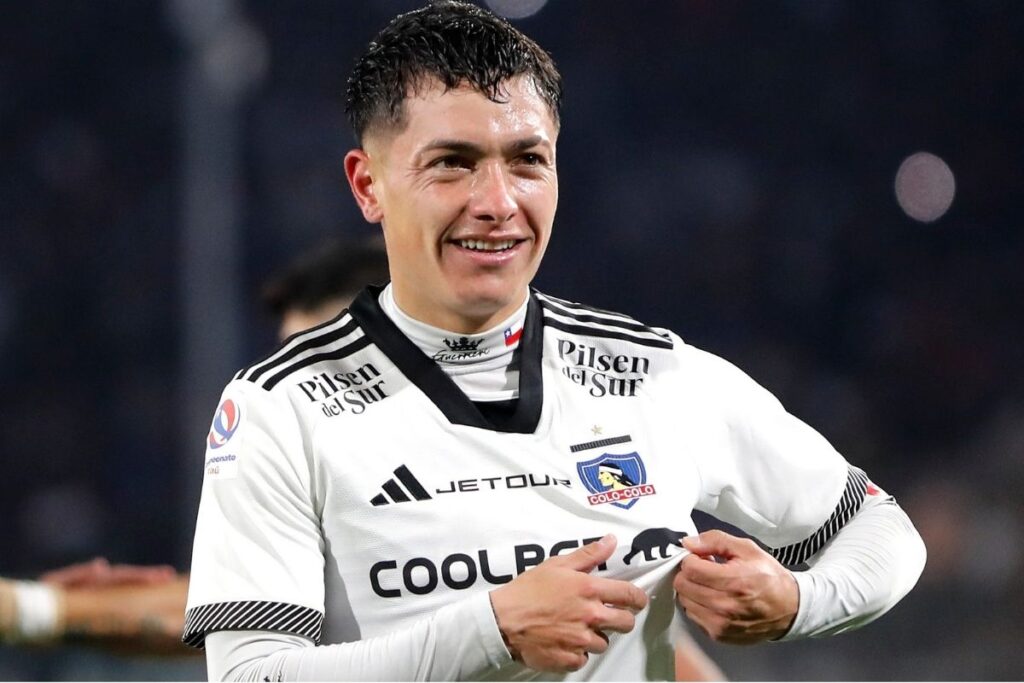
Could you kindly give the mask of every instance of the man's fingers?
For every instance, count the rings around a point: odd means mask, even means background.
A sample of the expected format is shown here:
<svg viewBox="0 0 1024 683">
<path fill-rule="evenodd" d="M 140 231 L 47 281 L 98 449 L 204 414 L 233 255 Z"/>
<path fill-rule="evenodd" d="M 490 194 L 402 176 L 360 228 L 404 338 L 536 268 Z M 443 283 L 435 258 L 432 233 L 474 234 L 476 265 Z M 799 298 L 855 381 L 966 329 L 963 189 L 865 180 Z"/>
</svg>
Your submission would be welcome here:
<svg viewBox="0 0 1024 683">
<path fill-rule="evenodd" d="M 548 671 L 576 671 L 587 663 L 587 654 L 602 654 L 608 649 L 608 633 L 626 633 L 632 631 L 637 623 L 633 613 L 647 607 L 648 599 L 644 591 L 627 581 L 604 578 L 589 573 L 611 557 L 617 542 L 613 535 L 607 535 L 596 542 L 588 544 L 570 553 L 549 558 L 534 569 L 523 573 L 511 582 L 491 592 L 491 604 L 500 629 L 516 659 L 531 668 Z"/>
<path fill-rule="evenodd" d="M 81 585 L 102 584 L 109 574 L 110 568 L 109 562 L 104 558 L 98 557 L 89 561 L 72 565 L 47 572 L 41 575 L 38 580 L 44 583 L 66 587 L 75 587 Z"/>
<path fill-rule="evenodd" d="M 727 564 L 721 564 L 705 559 L 694 554 L 688 554 L 680 563 L 679 573 L 688 581 L 715 589 L 723 589 L 734 578 L 735 570 Z"/>
<path fill-rule="evenodd" d="M 646 607 L 648 600 L 646 593 L 636 586 L 628 581 L 602 578 L 593 578 L 591 584 L 594 598 L 607 605 L 630 610 L 636 612 Z"/>
<path fill-rule="evenodd" d="M 747 555 L 752 551 L 758 550 L 757 545 L 749 539 L 737 537 L 717 529 L 713 529 L 694 536 L 683 537 L 683 546 L 693 554 L 706 558 L 712 556 L 722 557 L 727 559 Z"/>
<path fill-rule="evenodd" d="M 685 596 L 680 596 L 679 601 L 688 618 L 698 623 L 706 622 L 710 616 L 714 614 L 713 610 Z"/>
<path fill-rule="evenodd" d="M 688 618 L 697 625 L 712 639 L 718 642 L 734 644 L 747 644 L 756 642 L 765 639 L 749 631 L 749 624 L 731 621 L 715 611 L 695 602 L 687 600 L 680 600 Z"/>
<path fill-rule="evenodd" d="M 109 580 L 111 584 L 159 584 L 168 582 L 176 577 L 176 571 L 173 566 L 166 565 L 148 566 L 126 565 L 113 565 L 110 569 L 110 575 Z"/>
<path fill-rule="evenodd" d="M 104 558 L 96 558 L 90 561 L 55 570 L 42 575 L 38 579 L 42 582 L 67 588 L 90 587 L 102 587 L 126 585 L 152 585 L 168 583 L 177 577 L 175 568 L 168 565 L 147 566 L 131 565 L 112 565 Z"/>
<path fill-rule="evenodd" d="M 547 560 L 576 570 L 589 573 L 610 558 L 617 544 L 616 536 L 608 534 L 595 542 L 586 544 L 571 553 Z"/>
<path fill-rule="evenodd" d="M 684 597 L 680 597 L 680 603 L 684 610 L 688 619 L 699 626 L 709 637 L 716 638 L 718 634 L 716 627 L 718 617 L 713 611 L 702 605 Z"/>
<path fill-rule="evenodd" d="M 605 606 L 601 608 L 597 618 L 592 622 L 591 627 L 595 629 L 599 632 L 608 631 L 619 633 L 627 633 L 633 630 L 635 626 L 635 618 L 632 612 L 623 609 Z M 602 637 L 607 637 L 601 632 Z"/>
<path fill-rule="evenodd" d="M 680 571 L 673 583 L 674 588 L 681 599 L 686 598 L 712 610 L 721 611 L 730 609 L 732 602 L 724 591 L 699 584 L 687 580 Z"/>
<path fill-rule="evenodd" d="M 574 672 L 583 668 L 588 663 L 588 652 L 575 652 L 573 653 L 566 653 L 562 658 L 562 664 L 558 669 L 570 672 Z"/>
<path fill-rule="evenodd" d="M 593 636 L 590 643 L 587 648 L 587 653 L 602 654 L 608 649 L 609 644 L 609 640 L 607 635 L 599 630 L 592 631 Z"/>
</svg>

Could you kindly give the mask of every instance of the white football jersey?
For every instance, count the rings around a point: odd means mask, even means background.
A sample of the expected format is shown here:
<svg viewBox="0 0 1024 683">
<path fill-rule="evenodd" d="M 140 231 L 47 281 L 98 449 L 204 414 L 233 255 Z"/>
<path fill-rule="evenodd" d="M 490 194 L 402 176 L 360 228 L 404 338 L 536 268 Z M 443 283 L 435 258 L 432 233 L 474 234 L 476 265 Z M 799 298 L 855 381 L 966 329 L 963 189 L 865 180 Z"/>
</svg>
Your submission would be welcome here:
<svg viewBox="0 0 1024 683">
<path fill-rule="evenodd" d="M 370 289 L 336 320 L 291 337 L 274 355 L 240 372 L 225 390 L 209 435 L 189 594 L 185 641 L 201 647 L 207 633 L 220 630 L 271 630 L 301 635 L 322 643 L 367 639 L 400 629 L 450 603 L 499 586 L 547 559 L 614 532 L 620 544 L 596 574 L 633 581 L 651 598 L 631 634 L 612 634 L 608 651 L 571 675 L 538 674 L 514 663 L 493 672 L 493 678 L 672 679 L 674 629 L 681 625 L 671 586 L 684 535 L 696 533 L 690 512 L 698 508 L 742 529 L 765 543 L 784 564 L 798 564 L 814 554 L 861 506 L 867 484 L 865 475 L 848 464 L 818 433 L 786 412 L 773 396 L 728 362 L 689 346 L 673 333 L 641 325 L 633 319 L 532 292 L 518 355 L 520 398 L 504 419 L 488 418 L 381 310 L 376 289 Z"/>
</svg>

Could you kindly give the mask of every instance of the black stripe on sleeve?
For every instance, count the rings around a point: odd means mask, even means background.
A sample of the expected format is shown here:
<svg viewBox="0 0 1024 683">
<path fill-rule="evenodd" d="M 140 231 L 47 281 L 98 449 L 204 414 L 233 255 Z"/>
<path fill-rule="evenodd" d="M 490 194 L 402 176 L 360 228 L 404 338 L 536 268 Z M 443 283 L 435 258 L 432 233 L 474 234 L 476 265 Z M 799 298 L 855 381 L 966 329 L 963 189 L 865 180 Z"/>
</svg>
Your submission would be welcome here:
<svg viewBox="0 0 1024 683">
<path fill-rule="evenodd" d="M 670 339 L 639 337 L 624 331 L 619 332 L 582 324 L 578 325 L 569 324 L 551 316 L 545 316 L 544 325 L 573 334 L 585 336 L 618 339 L 644 346 L 671 350 L 674 346 Z"/>
<path fill-rule="evenodd" d="M 869 479 L 863 470 L 849 465 L 847 482 L 843 493 L 833 513 L 819 529 L 804 541 L 777 549 L 770 549 L 771 554 L 784 566 L 795 566 L 805 562 L 822 548 L 829 539 L 853 517 L 863 504 Z"/>
<path fill-rule="evenodd" d="M 325 346 L 350 334 L 356 329 L 357 323 L 349 317 L 344 324 L 326 332 L 326 327 L 342 321 L 341 317 L 326 324 L 294 334 L 289 340 L 304 334 L 307 338 L 286 351 L 289 341 L 284 342 L 280 348 L 274 354 L 255 364 L 243 373 L 249 381 L 256 382 L 266 373 L 284 365 L 305 351 Z M 318 335 L 311 334 L 314 330 L 325 332 Z"/>
<path fill-rule="evenodd" d="M 286 377 L 303 368 L 322 361 L 331 360 L 340 360 L 364 348 L 370 344 L 370 339 L 365 335 L 336 350 L 318 353 L 308 356 L 281 370 L 264 381 L 262 385 L 264 389 L 270 390 Z"/>
<path fill-rule="evenodd" d="M 261 630 L 283 632 L 308 638 L 316 643 L 320 640 L 324 615 L 317 610 L 293 604 L 263 601 L 236 601 L 198 606 L 187 611 L 182 641 L 188 646 L 200 649 L 204 648 L 206 635 L 210 632 L 228 630 Z"/>
<path fill-rule="evenodd" d="M 586 311 L 594 311 L 600 315 L 595 315 L 569 309 L 569 304 L 564 304 L 545 295 L 541 295 L 539 299 L 543 307 L 550 312 L 581 322 L 588 322 L 640 333 L 655 335 L 667 340 L 666 336 L 651 328 L 627 317 L 578 305 L 576 307 Z"/>
<path fill-rule="evenodd" d="M 648 331 L 667 338 L 666 334 L 648 326 L 644 325 L 628 315 L 563 299 L 546 294 L 537 293 L 546 301 L 564 309 L 573 309 L 576 311 L 583 311 L 596 314 L 602 316 L 602 323 L 608 316 L 624 326 L 631 324 L 635 325 L 639 325 Z M 576 312 L 571 313 L 566 310 L 566 314 L 577 315 L 583 314 Z"/>
</svg>

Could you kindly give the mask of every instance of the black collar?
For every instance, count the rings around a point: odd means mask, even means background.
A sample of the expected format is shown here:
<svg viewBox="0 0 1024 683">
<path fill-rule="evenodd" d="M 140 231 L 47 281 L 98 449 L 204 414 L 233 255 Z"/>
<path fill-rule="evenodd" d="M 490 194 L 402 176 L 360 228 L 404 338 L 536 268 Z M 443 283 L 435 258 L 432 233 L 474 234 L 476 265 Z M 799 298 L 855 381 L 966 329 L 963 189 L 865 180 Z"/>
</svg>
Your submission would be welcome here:
<svg viewBox="0 0 1024 683">
<path fill-rule="evenodd" d="M 516 352 L 520 370 L 519 383 L 519 396 L 514 413 L 508 421 L 496 424 L 488 420 L 474 404 L 441 368 L 400 331 L 380 307 L 378 299 L 383 287 L 370 285 L 360 293 L 349 308 L 350 313 L 373 343 L 394 362 L 398 369 L 432 401 L 451 423 L 502 432 L 530 434 L 535 432 L 540 419 L 543 400 L 543 383 L 541 370 L 543 323 L 543 315 L 535 296 L 530 293 L 522 338 Z"/>
</svg>

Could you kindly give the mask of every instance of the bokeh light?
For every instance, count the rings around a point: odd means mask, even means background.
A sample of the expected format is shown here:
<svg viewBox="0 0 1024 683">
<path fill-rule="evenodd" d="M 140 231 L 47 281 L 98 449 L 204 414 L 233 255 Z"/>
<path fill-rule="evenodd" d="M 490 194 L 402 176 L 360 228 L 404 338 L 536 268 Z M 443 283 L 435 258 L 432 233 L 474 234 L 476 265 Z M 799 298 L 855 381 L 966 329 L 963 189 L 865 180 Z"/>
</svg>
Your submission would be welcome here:
<svg viewBox="0 0 1024 683">
<path fill-rule="evenodd" d="M 945 161 L 932 153 L 921 151 L 911 155 L 902 162 L 897 172 L 894 185 L 896 197 L 900 206 L 909 217 L 922 222 L 932 222 L 942 217 L 949 209 L 953 201 L 955 193 L 955 181 L 953 173 Z"/>
<path fill-rule="evenodd" d="M 537 13 L 547 4 L 547 0 L 486 0 L 486 3 L 491 10 L 498 14 L 510 19 L 519 19 L 528 17 Z"/>
</svg>

